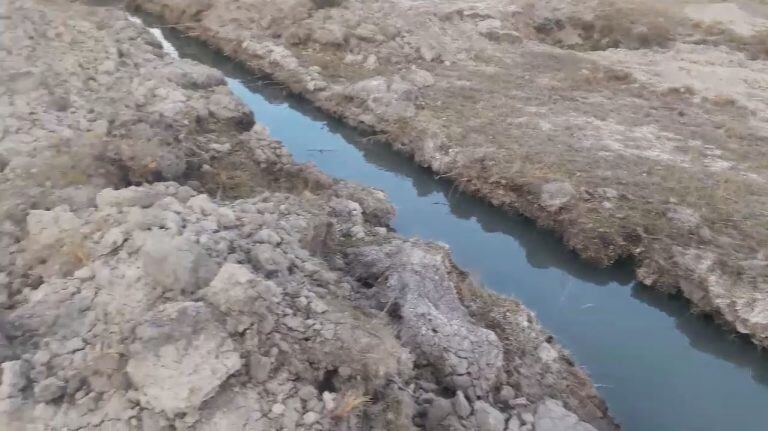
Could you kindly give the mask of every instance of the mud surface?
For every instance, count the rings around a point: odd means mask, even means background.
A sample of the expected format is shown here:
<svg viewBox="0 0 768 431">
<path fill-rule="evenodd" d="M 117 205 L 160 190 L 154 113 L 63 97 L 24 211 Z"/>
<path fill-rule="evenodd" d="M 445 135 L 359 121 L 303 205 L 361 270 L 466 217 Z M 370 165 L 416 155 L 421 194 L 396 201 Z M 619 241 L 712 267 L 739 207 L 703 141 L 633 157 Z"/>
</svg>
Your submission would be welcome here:
<svg viewBox="0 0 768 431">
<path fill-rule="evenodd" d="M 588 260 L 605 265 L 623 257 L 635 260 L 638 280 L 663 290 L 683 292 L 697 310 L 707 311 L 737 331 L 751 336 L 756 343 L 766 345 L 766 250 L 768 246 L 766 164 L 766 65 L 765 10 L 760 4 L 666 5 L 647 2 L 568 2 L 482 1 L 478 2 L 346 1 L 237 2 L 136 0 L 131 3 L 159 15 L 172 24 L 279 81 L 350 124 L 377 131 L 381 138 L 465 189 L 508 211 L 519 211 L 561 234 L 565 242 Z"/>
<path fill-rule="evenodd" d="M 157 39 L 121 11 L 53 1 L 9 1 L 3 22 L 0 167 L 0 428 L 11 430 L 44 429 L 306 429 L 565 430 L 616 429 L 588 378 L 518 302 L 487 293 L 457 268 L 444 246 L 395 236 L 387 228 L 394 211 L 383 193 L 327 177 L 314 168 L 295 164 L 280 143 L 274 141 L 230 92 L 220 71 L 167 55 Z"/>
</svg>

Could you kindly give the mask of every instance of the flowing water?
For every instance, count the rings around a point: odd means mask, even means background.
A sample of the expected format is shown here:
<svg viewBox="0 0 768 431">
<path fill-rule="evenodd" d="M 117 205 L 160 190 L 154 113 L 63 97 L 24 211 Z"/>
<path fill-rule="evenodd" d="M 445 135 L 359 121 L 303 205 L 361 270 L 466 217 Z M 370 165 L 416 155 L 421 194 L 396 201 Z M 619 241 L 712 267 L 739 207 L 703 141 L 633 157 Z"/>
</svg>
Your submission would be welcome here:
<svg viewBox="0 0 768 431">
<path fill-rule="evenodd" d="M 297 161 L 313 163 L 330 175 L 385 190 L 398 211 L 392 226 L 401 234 L 443 242 L 451 247 L 456 263 L 477 276 L 488 288 L 521 300 L 589 372 L 615 418 L 629 431 L 763 431 L 768 429 L 768 357 L 742 338 L 732 337 L 708 319 L 690 314 L 686 302 L 679 297 L 667 296 L 635 283 L 628 264 L 599 270 L 582 262 L 550 233 L 538 229 L 531 221 L 505 213 L 458 191 L 449 181 L 435 178 L 434 174 L 384 145 L 371 140 L 318 111 L 302 100 L 291 96 L 200 43 L 167 29 L 153 31 L 172 45 L 176 54 L 218 68 L 226 75 L 230 89 L 252 109 L 256 121 L 267 126 L 274 138 L 281 140 Z"/>
</svg>

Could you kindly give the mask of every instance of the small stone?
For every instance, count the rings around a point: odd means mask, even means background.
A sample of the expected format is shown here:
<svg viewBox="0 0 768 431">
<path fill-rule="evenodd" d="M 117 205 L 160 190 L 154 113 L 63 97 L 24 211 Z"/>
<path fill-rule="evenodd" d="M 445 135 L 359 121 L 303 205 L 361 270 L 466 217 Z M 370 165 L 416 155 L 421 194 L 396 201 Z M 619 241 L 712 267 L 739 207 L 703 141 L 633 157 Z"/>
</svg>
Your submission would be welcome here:
<svg viewBox="0 0 768 431">
<path fill-rule="evenodd" d="M 551 362 L 558 358 L 559 354 L 555 348 L 548 343 L 544 342 L 539 347 L 537 350 L 537 353 L 539 357 L 544 363 Z"/>
<path fill-rule="evenodd" d="M 524 423 L 533 423 L 534 421 L 534 417 L 532 413 L 528 412 L 522 412 L 520 415 L 520 416 Z"/>
<path fill-rule="evenodd" d="M 545 399 L 537 408 L 535 418 L 535 427 L 536 431 L 596 431 L 594 427 L 579 420 L 579 418 L 573 413 L 564 408 L 561 402 L 551 399 Z"/>
<path fill-rule="evenodd" d="M 39 383 L 34 389 L 34 393 L 35 399 L 41 402 L 46 402 L 51 401 L 63 395 L 66 390 L 66 384 L 55 377 L 51 377 Z"/>
<path fill-rule="evenodd" d="M 504 403 L 509 404 L 514 400 L 516 395 L 515 391 L 512 387 L 504 385 L 501 389 L 498 396 L 498 401 Z"/>
<path fill-rule="evenodd" d="M 336 395 L 335 393 L 327 392 L 323 392 L 322 396 L 324 408 L 326 412 L 331 412 L 335 409 L 336 405 L 335 404 Z"/>
<path fill-rule="evenodd" d="M 437 385 L 433 383 L 425 381 L 419 381 L 418 384 L 419 388 L 426 392 L 430 392 L 434 393 L 439 391 L 440 387 Z"/>
<path fill-rule="evenodd" d="M 320 314 L 324 313 L 328 311 L 328 307 L 323 302 L 318 300 L 313 300 L 309 305 L 311 310 L 316 313 Z"/>
<path fill-rule="evenodd" d="M 423 405 L 427 405 L 431 404 L 435 401 L 436 397 L 435 394 L 431 393 L 427 392 L 429 393 L 424 393 L 419 396 L 417 400 L 418 403 Z"/>
<path fill-rule="evenodd" d="M 25 362 L 20 360 L 4 362 L 0 367 L 2 370 L 2 380 L 0 384 L 0 399 L 10 398 L 19 396 L 21 390 L 27 385 L 27 374 L 29 370 L 29 365 Z"/>
<path fill-rule="evenodd" d="M 269 244 L 265 244 L 257 244 L 252 247 L 250 253 L 250 260 L 254 268 L 264 272 L 267 276 L 271 276 L 286 272 L 290 264 L 284 253 L 280 250 Z"/>
<path fill-rule="evenodd" d="M 285 405 L 284 405 L 280 403 L 276 403 L 278 404 L 274 404 L 271 408 L 271 412 L 276 415 L 280 415 L 284 413 L 286 409 Z"/>
<path fill-rule="evenodd" d="M 460 418 L 466 418 L 470 415 L 472 410 L 471 406 L 464 395 L 462 391 L 457 391 L 455 396 L 453 399 L 453 407 L 455 411 Z"/>
<path fill-rule="evenodd" d="M 356 225 L 349 230 L 349 235 L 353 238 L 357 239 L 361 239 L 366 237 L 365 229 L 361 226 L 360 225 Z"/>
<path fill-rule="evenodd" d="M 317 413 L 321 413 L 323 410 L 324 406 L 322 401 L 317 399 L 312 399 L 306 403 L 306 409 Z"/>
<path fill-rule="evenodd" d="M 414 85 L 419 88 L 426 87 L 434 85 L 435 81 L 433 75 L 426 71 L 420 69 L 414 68 L 404 74 L 403 78 Z"/>
<path fill-rule="evenodd" d="M 521 427 L 520 421 L 517 416 L 513 415 L 512 416 L 507 423 L 506 430 L 504 431 L 520 431 Z"/>
<path fill-rule="evenodd" d="M 509 404 L 514 407 L 531 405 L 530 404 L 530 402 L 524 397 L 520 397 L 511 401 Z"/>
<path fill-rule="evenodd" d="M 344 379 L 349 378 L 352 374 L 352 369 L 346 366 L 343 366 L 339 367 L 338 372 L 339 376 Z"/>
<path fill-rule="evenodd" d="M 35 367 L 47 365 L 51 359 L 52 355 L 50 351 L 41 349 L 36 352 L 31 359 L 31 362 Z"/>
<path fill-rule="evenodd" d="M 505 419 L 503 414 L 490 405 L 483 401 L 477 401 L 475 404 L 475 418 L 478 431 L 503 431 L 505 426 Z"/>
<path fill-rule="evenodd" d="M 231 209 L 227 208 L 220 208 L 218 211 L 218 215 L 217 219 L 221 227 L 226 228 L 236 225 L 237 221 L 235 214 Z"/>
<path fill-rule="evenodd" d="M 311 425 L 318 421 L 320 419 L 320 415 L 315 412 L 312 411 L 305 413 L 302 418 L 302 423 L 305 425 Z"/>
<path fill-rule="evenodd" d="M 272 362 L 270 358 L 262 356 L 258 354 L 252 354 L 249 360 L 249 375 L 254 382 L 259 383 L 265 382 L 269 376 L 271 370 Z"/>
<path fill-rule="evenodd" d="M 566 182 L 552 182 L 544 185 L 542 188 L 540 201 L 542 206 L 551 212 L 557 211 L 572 199 L 577 193 L 570 183 Z"/>
<path fill-rule="evenodd" d="M 281 244 L 282 240 L 278 234 L 273 231 L 269 229 L 263 229 L 254 236 L 254 241 L 261 243 L 267 243 L 272 245 L 276 245 Z"/>
<path fill-rule="evenodd" d="M 317 391 L 313 386 L 307 385 L 299 389 L 298 394 L 299 398 L 300 398 L 305 401 L 308 401 L 316 398 L 317 396 Z"/>
<path fill-rule="evenodd" d="M 66 393 L 71 395 L 77 393 L 83 385 L 85 381 L 85 377 L 80 372 L 76 371 L 70 374 L 67 379 L 66 389 Z"/>
<path fill-rule="evenodd" d="M 374 69 L 379 66 L 378 58 L 374 55 L 370 54 L 367 58 L 363 66 L 367 69 Z"/>
<path fill-rule="evenodd" d="M 73 277 L 80 280 L 89 280 L 93 278 L 94 277 L 94 273 L 90 266 L 86 266 L 86 267 L 81 268 L 74 273 Z"/>
<path fill-rule="evenodd" d="M 429 406 L 427 410 L 426 427 L 427 430 L 438 430 L 440 424 L 447 416 L 453 412 L 453 408 L 450 400 L 443 398 L 436 398 Z"/>
<path fill-rule="evenodd" d="M 296 316 L 289 316 L 283 319 L 284 325 L 290 329 L 297 332 L 302 332 L 305 330 L 304 323 L 303 319 Z"/>
<path fill-rule="evenodd" d="M 194 211 L 200 214 L 207 215 L 212 215 L 217 213 L 218 208 L 216 204 L 211 200 L 209 196 L 204 194 L 200 194 L 191 198 L 187 202 L 187 206 Z"/>
<path fill-rule="evenodd" d="M 177 237 L 159 233 L 148 238 L 141 251 L 141 256 L 143 269 L 148 278 L 154 282 L 158 287 L 171 291 L 194 292 L 206 285 L 215 277 L 219 268 L 200 246 L 185 237 Z"/>
</svg>

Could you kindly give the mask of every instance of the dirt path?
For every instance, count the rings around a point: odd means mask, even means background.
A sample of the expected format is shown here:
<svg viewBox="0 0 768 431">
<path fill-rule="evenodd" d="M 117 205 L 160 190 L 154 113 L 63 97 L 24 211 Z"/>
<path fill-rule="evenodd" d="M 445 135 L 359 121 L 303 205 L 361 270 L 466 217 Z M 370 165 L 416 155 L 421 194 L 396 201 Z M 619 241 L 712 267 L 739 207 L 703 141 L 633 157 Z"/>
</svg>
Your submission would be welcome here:
<svg viewBox="0 0 768 431">
<path fill-rule="evenodd" d="M 529 2 L 522 0 L 462 2 L 374 1 L 359 0 L 267 2 L 184 2 L 173 0 L 132 0 L 132 4 L 162 16 L 183 31 L 268 74 L 350 124 L 374 130 L 387 142 L 464 188 L 509 211 L 519 211 L 561 234 L 565 243 L 590 260 L 604 266 L 624 257 L 635 261 L 638 280 L 668 292 L 680 291 L 691 300 L 693 309 L 706 311 L 761 345 L 768 345 L 768 181 L 768 116 L 768 52 L 765 8 L 759 4 L 667 6 L 650 2 L 571 1 Z M 722 22 L 711 21 L 713 15 L 724 17 Z"/>
</svg>

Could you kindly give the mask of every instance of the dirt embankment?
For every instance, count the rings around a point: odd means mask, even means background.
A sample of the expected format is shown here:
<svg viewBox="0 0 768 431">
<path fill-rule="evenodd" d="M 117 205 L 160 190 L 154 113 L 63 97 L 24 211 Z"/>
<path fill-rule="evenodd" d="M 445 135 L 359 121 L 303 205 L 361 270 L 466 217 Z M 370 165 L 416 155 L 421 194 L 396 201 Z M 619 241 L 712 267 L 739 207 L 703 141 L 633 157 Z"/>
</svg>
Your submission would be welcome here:
<svg viewBox="0 0 768 431">
<path fill-rule="evenodd" d="M 205 66 L 167 56 L 152 35 L 119 11 L 48 0 L 10 0 L 3 19 L 0 139 L 0 429 L 13 431 L 38 429 L 363 430 L 573 430 L 615 429 L 590 381 L 519 303 L 493 295 L 472 284 L 452 263 L 447 250 L 434 244 L 400 238 L 386 229 L 393 210 L 382 193 L 331 179 L 311 167 L 296 165 L 227 89 L 222 74 Z"/>
<path fill-rule="evenodd" d="M 591 261 L 604 265 L 623 257 L 635 260 L 638 280 L 665 291 L 682 291 L 696 310 L 705 310 L 761 345 L 768 345 L 768 164 L 768 116 L 768 73 L 765 7 L 757 4 L 666 5 L 649 2 L 496 0 L 431 2 L 346 0 L 222 1 L 133 0 L 129 3 L 158 15 L 192 37 L 199 38 L 259 72 L 265 72 L 349 124 L 375 130 L 386 141 L 436 172 L 450 177 L 464 189 L 510 211 L 519 211 L 561 234 L 566 244 Z"/>
</svg>

